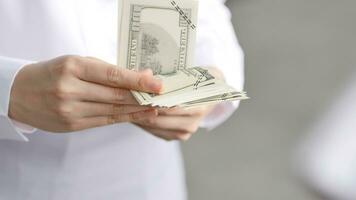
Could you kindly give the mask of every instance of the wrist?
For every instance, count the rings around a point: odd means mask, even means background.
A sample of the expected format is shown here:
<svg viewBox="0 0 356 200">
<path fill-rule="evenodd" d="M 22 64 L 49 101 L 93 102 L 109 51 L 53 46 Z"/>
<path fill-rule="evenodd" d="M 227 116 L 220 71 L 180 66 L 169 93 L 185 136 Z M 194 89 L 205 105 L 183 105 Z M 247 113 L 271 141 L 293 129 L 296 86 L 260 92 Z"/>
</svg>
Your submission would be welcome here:
<svg viewBox="0 0 356 200">
<path fill-rule="evenodd" d="M 32 66 L 35 64 L 26 64 L 28 65 L 23 65 L 18 71 L 15 76 L 10 91 L 9 103 L 8 112 L 8 117 L 19 122 L 23 122 L 20 117 L 19 113 L 22 113 L 24 109 L 23 103 L 26 103 L 29 99 L 26 94 L 30 94 L 34 92 L 34 88 L 31 88 L 31 85 L 29 81 L 28 83 L 27 77 L 31 77 L 32 76 L 27 74 L 31 74 Z"/>
</svg>

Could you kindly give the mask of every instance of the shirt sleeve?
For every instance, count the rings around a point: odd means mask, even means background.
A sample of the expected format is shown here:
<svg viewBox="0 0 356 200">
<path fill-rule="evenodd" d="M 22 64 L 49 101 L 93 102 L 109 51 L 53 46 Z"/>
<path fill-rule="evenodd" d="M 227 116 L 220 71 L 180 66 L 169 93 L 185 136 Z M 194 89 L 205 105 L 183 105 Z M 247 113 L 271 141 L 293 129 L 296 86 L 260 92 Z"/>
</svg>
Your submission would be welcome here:
<svg viewBox="0 0 356 200">
<path fill-rule="evenodd" d="M 12 85 L 16 75 L 22 68 L 24 66 L 32 62 L 24 60 L 10 58 L 6 57 L 0 57 L 0 125 L 1 129 L 0 134 L 0 139 L 6 139 L 22 141 L 28 141 L 24 134 L 27 133 L 33 133 L 36 129 L 32 127 L 22 123 L 16 121 L 9 118 L 8 113 L 9 106 L 10 96 Z"/>
<path fill-rule="evenodd" d="M 203 0 L 205 1 L 200 1 L 198 18 L 197 31 L 196 57 L 195 64 L 199 66 L 213 66 L 219 68 L 223 73 L 228 84 L 238 90 L 243 90 L 244 74 L 244 55 L 236 37 L 231 21 L 231 14 L 230 12 L 222 0 Z M 214 109 L 202 122 L 201 127 L 212 129 L 220 124 L 230 117 L 238 106 L 240 102 L 236 101 L 237 102 L 226 102 L 218 104 Z"/>
</svg>

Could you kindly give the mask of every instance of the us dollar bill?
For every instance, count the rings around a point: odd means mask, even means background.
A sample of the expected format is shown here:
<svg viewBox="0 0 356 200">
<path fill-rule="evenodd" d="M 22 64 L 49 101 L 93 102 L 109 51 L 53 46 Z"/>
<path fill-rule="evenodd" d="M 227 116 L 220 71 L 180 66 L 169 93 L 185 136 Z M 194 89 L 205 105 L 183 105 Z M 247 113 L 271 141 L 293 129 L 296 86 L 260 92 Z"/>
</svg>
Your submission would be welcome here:
<svg viewBox="0 0 356 200">
<path fill-rule="evenodd" d="M 190 106 L 196 106 L 205 104 L 210 103 L 218 103 L 224 101 L 229 101 L 242 100 L 247 99 L 246 93 L 237 91 L 233 88 L 229 86 L 223 81 L 217 81 L 217 82 L 200 87 L 195 90 L 187 91 L 183 93 L 175 95 L 177 97 L 172 97 L 167 98 L 163 98 L 155 101 L 151 104 L 154 106 L 165 107 L 171 107 L 178 106 L 183 107 Z"/>
<path fill-rule="evenodd" d="M 203 87 L 210 84 L 214 84 L 216 80 L 214 76 L 209 73 L 208 70 L 200 67 L 195 67 L 191 68 L 188 68 L 180 70 L 173 74 L 167 75 L 156 75 L 155 77 L 162 80 L 163 86 L 163 91 L 159 94 L 153 94 L 142 92 L 134 91 L 134 95 L 136 99 L 139 103 L 143 105 L 154 104 L 160 101 L 169 100 L 170 98 L 174 99 L 176 97 L 181 98 L 184 96 L 190 95 L 190 93 L 195 91 L 199 88 Z"/>
<path fill-rule="evenodd" d="M 131 91 L 133 95 L 140 105 L 148 105 L 162 107 L 170 107 L 179 106 L 187 108 L 202 105 L 206 105 L 226 101 L 232 101 L 246 99 L 247 97 L 245 92 L 240 92 L 227 85 L 224 81 L 216 79 L 208 70 L 201 67 L 193 67 L 197 17 L 198 13 L 198 0 L 121 0 L 119 3 L 119 13 L 118 66 L 137 71 L 151 69 L 156 78 L 160 79 L 163 83 L 163 87 L 160 94 L 153 94 L 137 91 Z"/>
<path fill-rule="evenodd" d="M 138 97 L 137 100 L 141 105 L 148 105 L 160 107 L 172 107 L 176 106 L 185 107 L 191 107 L 212 104 L 227 101 L 233 101 L 247 99 L 246 93 L 237 91 L 232 87 L 226 84 L 223 80 L 217 79 L 211 74 L 210 74 L 208 70 L 201 67 L 194 67 L 180 70 L 174 75 L 173 75 L 168 78 L 164 75 L 163 80 L 163 85 L 175 86 L 168 90 L 163 94 L 151 94 L 143 92 L 136 92 Z M 157 77 L 162 75 L 156 75 Z"/>
<path fill-rule="evenodd" d="M 196 33 L 195 25 L 197 21 L 198 4 L 198 0 L 122 0 L 119 4 L 119 13 L 120 28 L 119 32 L 118 65 L 131 70 L 143 70 L 149 68 L 156 74 L 168 75 L 193 65 L 195 38 Z"/>
<path fill-rule="evenodd" d="M 214 104 L 226 101 L 230 101 L 245 100 L 250 98 L 248 97 L 247 96 L 245 92 L 232 91 L 234 92 L 229 92 L 214 96 L 194 101 L 187 102 L 180 105 L 180 107 L 184 107 L 186 108 L 200 106 Z"/>
</svg>

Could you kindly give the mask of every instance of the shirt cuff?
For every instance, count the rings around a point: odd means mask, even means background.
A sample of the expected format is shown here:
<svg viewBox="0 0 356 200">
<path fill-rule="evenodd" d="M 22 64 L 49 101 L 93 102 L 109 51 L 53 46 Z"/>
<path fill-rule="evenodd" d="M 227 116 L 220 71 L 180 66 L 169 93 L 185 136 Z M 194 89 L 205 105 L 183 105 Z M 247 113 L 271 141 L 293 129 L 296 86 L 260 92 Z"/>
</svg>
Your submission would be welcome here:
<svg viewBox="0 0 356 200">
<path fill-rule="evenodd" d="M 24 60 L 15 59 L 6 57 L 0 57 L 0 86 L 1 84 L 0 91 L 0 124 L 1 130 L 0 135 L 0 139 L 6 139 L 22 141 L 28 141 L 24 134 L 25 133 L 32 133 L 37 130 L 34 128 L 16 121 L 9 118 L 8 114 L 11 90 L 13 83 L 17 74 L 22 68 L 28 64 L 32 63 L 32 62 Z"/>
<path fill-rule="evenodd" d="M 38 130 L 37 129 L 31 126 L 17 121 L 12 119 L 10 119 L 12 124 L 18 132 L 24 133 L 27 134 L 31 134 Z"/>
<path fill-rule="evenodd" d="M 0 126 L 2 130 L 0 136 L 0 140 L 2 139 L 15 140 L 19 141 L 23 141 L 27 142 L 28 140 L 28 139 L 21 130 L 16 127 L 16 125 L 14 125 L 11 119 L 5 116 L 0 116 Z"/>
</svg>

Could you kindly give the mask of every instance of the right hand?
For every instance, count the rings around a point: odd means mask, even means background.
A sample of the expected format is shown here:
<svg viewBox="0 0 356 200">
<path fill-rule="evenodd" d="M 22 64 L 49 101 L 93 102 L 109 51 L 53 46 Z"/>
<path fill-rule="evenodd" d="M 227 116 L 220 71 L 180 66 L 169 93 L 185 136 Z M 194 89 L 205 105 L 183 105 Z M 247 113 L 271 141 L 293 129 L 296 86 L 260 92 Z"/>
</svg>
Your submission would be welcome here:
<svg viewBox="0 0 356 200">
<path fill-rule="evenodd" d="M 152 72 L 148 70 L 140 72 L 131 71 L 126 69 L 114 67 L 115 66 L 94 58 L 75 56 L 63 56 L 51 60 L 28 65 L 22 68 L 17 75 L 13 84 L 10 97 L 9 112 L 9 117 L 15 120 L 32 126 L 40 129 L 52 132 L 70 132 L 122 122 L 128 122 L 153 117 L 157 115 L 157 110 L 139 105 L 130 93 L 129 89 L 154 93 L 158 93 L 161 88 L 161 82 L 153 78 Z"/>
</svg>

